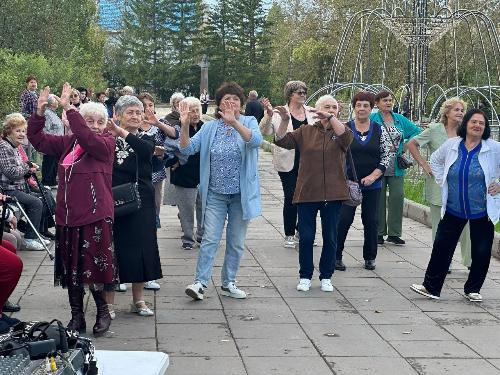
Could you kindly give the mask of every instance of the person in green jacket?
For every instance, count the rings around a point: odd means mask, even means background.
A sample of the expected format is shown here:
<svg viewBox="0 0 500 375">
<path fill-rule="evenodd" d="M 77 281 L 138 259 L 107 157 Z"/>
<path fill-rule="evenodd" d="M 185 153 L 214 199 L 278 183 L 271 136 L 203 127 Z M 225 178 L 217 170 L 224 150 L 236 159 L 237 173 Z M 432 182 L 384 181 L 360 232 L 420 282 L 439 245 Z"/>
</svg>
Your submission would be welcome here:
<svg viewBox="0 0 500 375">
<path fill-rule="evenodd" d="M 397 156 L 404 152 L 403 148 L 405 143 L 422 131 L 418 126 L 405 117 L 393 111 L 393 106 L 394 100 L 392 94 L 387 91 L 381 91 L 375 97 L 375 101 L 379 111 L 370 115 L 370 119 L 381 124 L 390 135 L 396 147 L 392 146 L 390 154 L 390 162 L 386 169 L 382 182 L 381 199 L 379 209 L 378 244 L 384 244 L 384 235 L 388 235 L 387 241 L 399 245 L 405 244 L 405 240 L 401 239 L 402 231 L 402 224 L 404 197 L 404 181 L 405 171 L 399 167 L 396 161 Z M 387 198 L 387 189 L 389 189 L 389 193 Z"/>
<path fill-rule="evenodd" d="M 421 133 L 408 142 L 405 147 L 412 155 L 417 163 L 421 166 L 426 176 L 425 183 L 424 197 L 430 206 L 432 230 L 432 239 L 434 243 L 437 227 L 441 219 L 441 189 L 435 181 L 429 164 L 426 159 L 421 156 L 418 148 L 427 148 L 429 156 L 439 148 L 443 143 L 449 139 L 457 136 L 457 130 L 462 121 L 467 108 L 466 102 L 456 96 L 445 101 L 442 105 L 440 111 L 440 121 L 431 124 Z M 470 267 L 471 263 L 471 244 L 469 228 L 469 223 L 464 228 L 460 238 L 461 248 L 462 262 L 464 266 Z"/>
</svg>

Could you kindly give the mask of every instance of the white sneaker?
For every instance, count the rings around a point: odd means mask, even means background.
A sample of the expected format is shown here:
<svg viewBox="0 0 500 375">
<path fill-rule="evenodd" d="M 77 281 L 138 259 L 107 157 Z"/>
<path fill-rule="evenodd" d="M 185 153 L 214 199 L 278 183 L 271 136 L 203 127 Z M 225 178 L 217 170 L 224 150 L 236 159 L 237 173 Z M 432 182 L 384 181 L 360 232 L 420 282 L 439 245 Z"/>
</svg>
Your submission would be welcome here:
<svg viewBox="0 0 500 375">
<path fill-rule="evenodd" d="M 429 298 L 438 300 L 441 298 L 438 296 L 436 296 L 427 291 L 427 290 L 423 285 L 417 284 L 412 284 L 411 287 L 411 289 L 417 293 L 425 296 Z"/>
<path fill-rule="evenodd" d="M 34 239 L 25 239 L 24 241 L 24 245 L 26 250 L 37 251 L 43 251 L 44 249 L 43 245 L 38 241 Z"/>
<path fill-rule="evenodd" d="M 245 299 L 246 297 L 246 293 L 240 289 L 232 282 L 226 286 L 222 286 L 221 289 L 222 290 L 221 294 L 232 298 L 241 299 Z"/>
<path fill-rule="evenodd" d="M 284 242 L 283 246 L 286 248 L 295 248 L 296 244 L 296 243 L 293 236 L 286 236 Z"/>
<path fill-rule="evenodd" d="M 143 317 L 147 317 L 155 315 L 154 314 L 154 312 L 146 305 L 144 301 L 138 301 L 136 302 L 131 304 L 131 312 L 135 313 Z"/>
<path fill-rule="evenodd" d="M 330 279 L 322 279 L 321 282 L 321 290 L 324 292 L 333 292 L 334 289 Z"/>
<path fill-rule="evenodd" d="M 148 281 L 144 283 L 144 289 L 153 290 L 159 290 L 160 288 L 160 284 L 157 282 L 153 280 L 154 281 Z"/>
<path fill-rule="evenodd" d="M 476 293 L 472 292 L 474 293 L 469 293 L 465 294 L 465 297 L 471 302 L 482 302 L 483 300 L 483 299 L 480 293 Z"/>
<path fill-rule="evenodd" d="M 305 292 L 310 290 L 311 282 L 311 280 L 307 279 L 300 279 L 299 283 L 297 286 L 297 290 Z"/>
<path fill-rule="evenodd" d="M 47 246 L 50 245 L 51 241 L 52 240 L 42 238 L 43 243 Z M 37 241 L 40 242 L 40 240 Z"/>
<path fill-rule="evenodd" d="M 295 236 L 294 235 L 294 240 L 297 246 L 298 244 L 299 246 L 300 237 L 299 233 L 297 232 Z M 313 246 L 313 247 L 317 247 L 318 245 L 317 241 L 315 240 L 314 239 Z"/>
<path fill-rule="evenodd" d="M 120 292 L 126 292 L 127 290 L 127 285 L 125 284 L 116 284 L 115 289 L 115 291 Z"/>
<path fill-rule="evenodd" d="M 205 289 L 202 284 L 198 281 L 196 281 L 196 282 L 187 286 L 185 290 L 185 293 L 189 296 L 195 300 L 203 300 L 204 296 L 204 289 Z"/>
</svg>

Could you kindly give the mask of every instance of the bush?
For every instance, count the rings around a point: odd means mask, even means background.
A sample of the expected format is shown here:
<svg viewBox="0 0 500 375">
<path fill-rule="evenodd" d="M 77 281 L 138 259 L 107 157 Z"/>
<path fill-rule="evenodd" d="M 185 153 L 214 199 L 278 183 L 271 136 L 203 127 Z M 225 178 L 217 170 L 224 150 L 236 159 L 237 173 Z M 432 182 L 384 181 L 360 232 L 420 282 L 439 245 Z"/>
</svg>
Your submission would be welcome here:
<svg viewBox="0 0 500 375">
<path fill-rule="evenodd" d="M 46 57 L 40 54 L 22 53 L 15 53 L 7 49 L 0 49 L 0 118 L 3 118 L 6 114 L 19 111 L 19 98 L 21 93 L 25 87 L 25 79 L 29 74 L 33 74 L 37 76 L 39 89 L 47 85 L 51 86 L 51 91 L 55 92 L 59 92 L 64 82 L 68 81 L 74 86 L 81 86 L 99 90 L 103 89 L 106 85 L 101 75 L 99 63 L 90 67 L 84 62 L 86 58 L 81 50 L 74 48 L 67 57 Z"/>
</svg>

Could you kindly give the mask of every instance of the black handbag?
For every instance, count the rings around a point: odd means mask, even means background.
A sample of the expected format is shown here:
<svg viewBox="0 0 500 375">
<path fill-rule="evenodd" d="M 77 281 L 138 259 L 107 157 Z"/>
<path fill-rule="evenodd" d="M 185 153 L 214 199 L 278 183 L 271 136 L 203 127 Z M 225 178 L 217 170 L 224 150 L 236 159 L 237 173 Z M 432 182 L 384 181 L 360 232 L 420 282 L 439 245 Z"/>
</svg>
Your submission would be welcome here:
<svg viewBox="0 0 500 375">
<path fill-rule="evenodd" d="M 135 182 L 130 182 L 112 187 L 112 191 L 114 202 L 114 214 L 115 218 L 125 216 L 133 213 L 138 211 L 141 207 L 141 200 L 138 187 L 138 158 L 136 154 L 136 177 Z"/>
<path fill-rule="evenodd" d="M 413 161 L 407 156 L 403 153 L 402 154 L 398 154 L 396 157 L 396 162 L 399 168 L 404 170 L 409 168 L 413 165 Z M 391 141 L 395 150 L 397 150 L 397 148 L 393 139 L 387 127 L 384 122 L 383 126 L 384 126 Z"/>
<path fill-rule="evenodd" d="M 350 198 L 342 203 L 346 205 L 355 207 L 361 204 L 362 200 L 362 193 L 361 189 L 359 185 L 358 179 L 351 152 L 350 148 L 349 146 L 347 151 L 350 167 L 353 175 L 354 181 L 347 178 L 347 182 L 349 197 Z"/>
</svg>

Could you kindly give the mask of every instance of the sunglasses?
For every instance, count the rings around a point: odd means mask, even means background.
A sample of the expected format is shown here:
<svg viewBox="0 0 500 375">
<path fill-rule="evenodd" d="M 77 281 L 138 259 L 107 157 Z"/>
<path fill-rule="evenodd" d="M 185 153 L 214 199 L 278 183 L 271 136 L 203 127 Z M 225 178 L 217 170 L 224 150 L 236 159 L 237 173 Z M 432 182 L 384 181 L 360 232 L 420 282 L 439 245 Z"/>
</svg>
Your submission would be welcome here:
<svg viewBox="0 0 500 375">
<path fill-rule="evenodd" d="M 301 90 L 300 91 L 296 91 L 293 93 L 297 93 L 296 94 L 301 96 L 304 95 L 304 96 L 307 95 L 307 91 Z"/>
<path fill-rule="evenodd" d="M 77 98 L 80 96 L 77 94 L 72 94 L 71 97 L 73 98 Z"/>
</svg>

